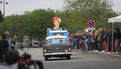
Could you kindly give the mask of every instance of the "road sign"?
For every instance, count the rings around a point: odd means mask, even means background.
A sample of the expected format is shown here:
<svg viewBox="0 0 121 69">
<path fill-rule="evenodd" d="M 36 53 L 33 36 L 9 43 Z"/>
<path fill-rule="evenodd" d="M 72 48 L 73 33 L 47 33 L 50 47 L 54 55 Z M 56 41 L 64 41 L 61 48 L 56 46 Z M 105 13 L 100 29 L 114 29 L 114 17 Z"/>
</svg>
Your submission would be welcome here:
<svg viewBox="0 0 121 69">
<path fill-rule="evenodd" d="M 88 22 L 88 26 L 90 27 L 94 27 L 95 25 L 95 21 L 91 20 Z"/>
</svg>

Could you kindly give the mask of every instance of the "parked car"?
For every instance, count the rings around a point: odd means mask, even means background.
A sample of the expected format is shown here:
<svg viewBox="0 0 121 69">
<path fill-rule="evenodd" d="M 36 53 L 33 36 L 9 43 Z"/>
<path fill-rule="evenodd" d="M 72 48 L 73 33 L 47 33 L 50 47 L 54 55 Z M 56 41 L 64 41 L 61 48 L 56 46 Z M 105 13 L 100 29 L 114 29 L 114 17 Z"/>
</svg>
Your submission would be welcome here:
<svg viewBox="0 0 121 69">
<path fill-rule="evenodd" d="M 40 43 L 39 41 L 33 41 L 32 46 L 36 48 L 39 47 Z"/>
</svg>

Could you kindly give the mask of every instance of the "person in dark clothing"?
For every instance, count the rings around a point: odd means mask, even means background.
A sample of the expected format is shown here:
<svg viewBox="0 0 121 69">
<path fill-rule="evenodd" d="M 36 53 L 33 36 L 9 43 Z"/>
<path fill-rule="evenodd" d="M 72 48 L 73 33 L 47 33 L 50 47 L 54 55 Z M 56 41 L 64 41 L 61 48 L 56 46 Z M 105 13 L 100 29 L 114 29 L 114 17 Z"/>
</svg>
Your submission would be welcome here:
<svg viewBox="0 0 121 69">
<path fill-rule="evenodd" d="M 10 65 L 16 63 L 19 59 L 19 52 L 16 50 L 11 50 L 7 52 L 6 55 L 6 61 L 8 65 Z M 11 56 L 12 56 L 12 57 L 11 58 Z"/>
<path fill-rule="evenodd" d="M 95 45 L 95 50 L 98 50 L 98 39 L 97 41 L 98 35 L 98 31 L 95 31 L 94 35 Z"/>
<path fill-rule="evenodd" d="M 90 51 L 92 47 L 91 42 L 91 36 L 89 34 L 87 43 L 88 45 L 88 51 Z"/>
<path fill-rule="evenodd" d="M 110 29 L 108 35 L 108 52 L 111 52 L 113 50 L 112 47 L 112 29 Z"/>
<path fill-rule="evenodd" d="M 119 29 L 120 28 L 116 28 L 116 32 L 114 32 L 114 40 L 118 40 L 117 41 L 116 47 L 118 53 L 119 52 L 120 42 L 121 37 L 121 33 Z"/>
<path fill-rule="evenodd" d="M 104 30 L 100 29 L 99 30 L 97 39 L 98 41 L 98 51 L 102 51 L 103 49 L 103 39 L 102 35 L 103 35 L 102 31 Z"/>
<path fill-rule="evenodd" d="M 91 47 L 92 45 L 91 50 L 95 50 L 95 34 L 93 34 L 93 37 L 91 39 Z"/>
<path fill-rule="evenodd" d="M 8 50 L 8 43 L 4 38 L 3 40 L 2 36 L 0 36 L 0 57 L 2 60 L 5 56 L 5 55 Z"/>
<path fill-rule="evenodd" d="M 76 33 L 74 37 L 76 49 L 78 49 L 77 37 L 77 35 Z"/>
<path fill-rule="evenodd" d="M 104 40 L 104 44 L 105 52 L 109 51 L 108 50 L 107 41 L 108 32 L 107 34 L 107 29 L 104 29 L 104 34 L 103 38 Z"/>
<path fill-rule="evenodd" d="M 80 39 L 80 35 L 78 33 L 77 37 L 77 41 L 76 39 L 77 44 L 77 48 L 79 51 L 79 46 L 80 42 L 79 44 Z"/>
<path fill-rule="evenodd" d="M 0 34 L 0 60 L 2 58 L 3 50 L 2 40 L 2 36 Z"/>
</svg>

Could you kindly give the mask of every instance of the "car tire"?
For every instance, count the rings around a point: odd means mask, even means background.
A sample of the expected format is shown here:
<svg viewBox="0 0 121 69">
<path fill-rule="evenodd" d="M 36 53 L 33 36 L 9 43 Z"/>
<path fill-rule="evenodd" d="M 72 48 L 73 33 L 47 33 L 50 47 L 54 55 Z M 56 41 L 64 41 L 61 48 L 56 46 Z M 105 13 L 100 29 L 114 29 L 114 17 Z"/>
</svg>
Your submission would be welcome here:
<svg viewBox="0 0 121 69">
<path fill-rule="evenodd" d="M 44 57 L 45 59 L 46 62 L 48 59 L 48 57 L 47 56 Z"/>
<path fill-rule="evenodd" d="M 71 58 L 70 54 L 69 56 L 68 54 L 66 57 L 67 60 L 70 60 Z"/>
<path fill-rule="evenodd" d="M 60 57 L 61 60 L 63 57 Z"/>
</svg>

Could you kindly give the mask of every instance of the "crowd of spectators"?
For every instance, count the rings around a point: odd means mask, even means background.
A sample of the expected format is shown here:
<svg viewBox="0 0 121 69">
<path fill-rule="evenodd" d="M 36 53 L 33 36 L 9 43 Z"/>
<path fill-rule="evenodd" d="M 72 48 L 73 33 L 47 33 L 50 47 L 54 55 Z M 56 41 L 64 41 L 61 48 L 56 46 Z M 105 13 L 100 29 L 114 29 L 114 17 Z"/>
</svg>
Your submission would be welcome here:
<svg viewBox="0 0 121 69">
<path fill-rule="evenodd" d="M 70 42 L 72 49 L 75 49 L 83 51 L 88 51 L 95 50 L 109 52 L 119 52 L 121 48 L 120 44 L 121 42 L 121 34 L 119 28 L 116 28 L 114 31 L 113 40 L 113 44 L 112 41 L 112 29 L 109 29 L 109 31 L 105 28 L 101 28 L 97 30 L 91 30 L 93 31 L 79 33 L 73 34 L 70 35 Z"/>
</svg>

